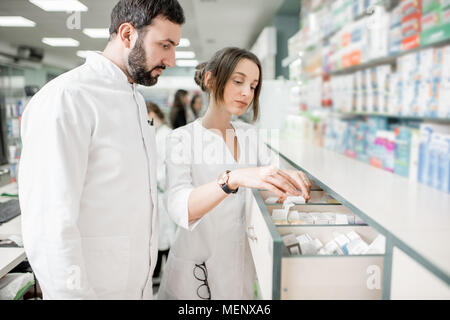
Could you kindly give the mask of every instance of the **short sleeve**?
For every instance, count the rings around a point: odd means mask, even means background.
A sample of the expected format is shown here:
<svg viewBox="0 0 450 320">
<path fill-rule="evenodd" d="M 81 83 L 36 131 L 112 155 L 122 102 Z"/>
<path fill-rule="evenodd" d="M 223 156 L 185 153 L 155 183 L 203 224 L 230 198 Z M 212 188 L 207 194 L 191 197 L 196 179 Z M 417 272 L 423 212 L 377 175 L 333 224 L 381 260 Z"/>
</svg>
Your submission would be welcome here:
<svg viewBox="0 0 450 320">
<path fill-rule="evenodd" d="M 175 223 L 181 227 L 192 231 L 201 220 L 202 219 L 189 223 L 189 213 L 188 209 L 189 197 L 191 193 L 195 188 L 192 182 L 192 151 L 190 139 L 190 135 L 183 129 L 182 131 L 178 130 L 172 133 L 167 137 L 166 144 L 166 177 L 165 200 L 167 211 L 170 217 Z"/>
</svg>

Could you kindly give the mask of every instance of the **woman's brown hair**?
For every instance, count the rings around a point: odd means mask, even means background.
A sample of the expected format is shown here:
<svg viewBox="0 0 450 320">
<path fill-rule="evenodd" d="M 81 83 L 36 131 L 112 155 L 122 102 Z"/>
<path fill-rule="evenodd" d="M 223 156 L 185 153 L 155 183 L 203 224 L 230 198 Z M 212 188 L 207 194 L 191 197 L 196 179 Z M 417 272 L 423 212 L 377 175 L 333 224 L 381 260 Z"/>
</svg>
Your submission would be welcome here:
<svg viewBox="0 0 450 320">
<path fill-rule="evenodd" d="M 253 122 L 257 119 L 259 111 L 259 98 L 262 82 L 262 71 L 261 64 L 257 56 L 248 50 L 234 47 L 227 47 L 216 52 L 212 58 L 207 62 L 202 63 L 197 66 L 194 80 L 200 87 L 202 91 L 209 92 L 212 90 L 216 104 L 222 102 L 224 97 L 224 88 L 240 60 L 247 59 L 255 63 L 259 69 L 259 81 L 254 92 L 254 97 L 252 102 L 253 106 Z M 207 72 L 211 72 L 212 78 L 212 83 L 205 84 L 205 75 Z"/>
<path fill-rule="evenodd" d="M 154 112 L 157 117 L 164 123 L 166 123 L 165 117 L 158 105 L 150 101 L 147 101 L 146 104 L 147 109 L 147 113 Z"/>
</svg>

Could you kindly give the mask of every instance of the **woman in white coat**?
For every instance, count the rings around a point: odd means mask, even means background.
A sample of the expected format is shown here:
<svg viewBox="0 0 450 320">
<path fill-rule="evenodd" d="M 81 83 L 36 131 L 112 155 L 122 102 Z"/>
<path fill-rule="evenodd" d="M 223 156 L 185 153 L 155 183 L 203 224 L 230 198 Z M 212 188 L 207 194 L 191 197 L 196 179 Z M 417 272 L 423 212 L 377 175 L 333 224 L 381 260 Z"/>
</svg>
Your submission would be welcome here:
<svg viewBox="0 0 450 320">
<path fill-rule="evenodd" d="M 166 138 L 172 131 L 167 124 L 163 113 L 157 104 L 147 101 L 146 103 L 149 120 L 153 122 L 156 132 L 155 138 L 157 147 L 156 159 L 157 169 L 158 209 L 159 216 L 158 249 L 158 256 L 157 261 L 153 275 L 153 284 L 159 284 L 160 280 L 159 278 L 162 268 L 162 263 L 163 257 L 168 258 L 168 254 L 175 237 L 176 226 L 173 221 L 169 218 L 163 198 L 166 178 L 165 166 Z"/>
<path fill-rule="evenodd" d="M 305 199 L 309 200 L 310 182 L 304 173 L 292 170 L 281 170 L 274 166 L 276 160 L 257 137 L 256 130 L 250 125 L 231 120 L 231 116 L 240 116 L 252 105 L 255 120 L 258 114 L 259 98 L 262 79 L 260 62 L 256 56 L 247 50 L 236 48 L 226 48 L 217 52 L 210 61 L 197 66 L 195 79 L 202 89 L 210 94 L 210 102 L 205 116 L 172 132 L 167 139 L 166 171 L 166 200 L 168 213 L 179 226 L 165 269 L 158 295 L 158 299 L 252 299 L 255 274 L 245 230 L 245 188 L 257 188 L 270 190 L 282 198 L 288 195 L 300 195 L 299 189 Z"/>
</svg>

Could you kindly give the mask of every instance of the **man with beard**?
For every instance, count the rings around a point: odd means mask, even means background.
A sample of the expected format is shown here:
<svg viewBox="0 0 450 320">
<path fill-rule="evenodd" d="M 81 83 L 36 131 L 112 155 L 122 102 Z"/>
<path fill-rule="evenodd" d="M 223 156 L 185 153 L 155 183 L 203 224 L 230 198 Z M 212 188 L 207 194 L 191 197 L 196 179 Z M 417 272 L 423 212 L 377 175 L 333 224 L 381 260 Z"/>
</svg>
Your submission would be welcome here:
<svg viewBox="0 0 450 320">
<path fill-rule="evenodd" d="M 175 63 L 175 48 L 180 40 L 181 26 L 185 20 L 183 11 L 177 0 L 120 0 L 111 13 L 110 40 L 103 53 L 92 52 L 83 65 L 60 76 L 43 87 L 29 102 L 22 119 L 22 135 L 23 149 L 19 171 L 19 194 L 22 213 L 22 231 L 25 251 L 42 290 L 44 299 L 152 299 L 152 273 L 157 260 L 158 238 L 155 131 L 147 115 L 144 99 L 136 90 L 136 85 L 153 86 L 166 67 L 173 67 Z"/>
</svg>

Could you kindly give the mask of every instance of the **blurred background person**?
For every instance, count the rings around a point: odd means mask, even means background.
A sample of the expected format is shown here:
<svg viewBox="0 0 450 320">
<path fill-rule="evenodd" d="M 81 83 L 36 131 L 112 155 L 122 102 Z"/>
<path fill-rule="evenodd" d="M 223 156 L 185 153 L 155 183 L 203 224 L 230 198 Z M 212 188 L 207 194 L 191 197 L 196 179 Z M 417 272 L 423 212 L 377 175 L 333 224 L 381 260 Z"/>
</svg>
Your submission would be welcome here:
<svg viewBox="0 0 450 320">
<path fill-rule="evenodd" d="M 198 118 L 201 114 L 201 111 L 203 107 L 203 104 L 201 95 L 197 93 L 198 94 L 194 94 L 191 100 L 190 104 L 190 108 L 188 108 L 189 111 L 187 115 L 187 122 L 189 123 L 193 121 Z"/>
<path fill-rule="evenodd" d="M 163 258 L 167 259 L 170 248 L 175 238 L 176 226 L 169 217 L 163 201 L 165 182 L 166 178 L 165 173 L 165 152 L 166 138 L 171 131 L 172 131 L 167 124 L 163 113 L 157 104 L 147 101 L 146 103 L 149 120 L 153 120 L 153 125 L 155 126 L 157 151 L 157 179 L 158 199 L 159 221 L 158 255 L 158 257 L 153 276 L 153 285 L 159 285 L 162 268 L 162 262 Z"/>
<path fill-rule="evenodd" d="M 183 126 L 187 124 L 186 113 L 187 106 L 189 102 L 188 93 L 186 90 L 180 89 L 176 91 L 174 100 L 172 108 L 170 114 L 170 121 L 173 129 Z"/>
</svg>

